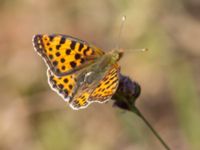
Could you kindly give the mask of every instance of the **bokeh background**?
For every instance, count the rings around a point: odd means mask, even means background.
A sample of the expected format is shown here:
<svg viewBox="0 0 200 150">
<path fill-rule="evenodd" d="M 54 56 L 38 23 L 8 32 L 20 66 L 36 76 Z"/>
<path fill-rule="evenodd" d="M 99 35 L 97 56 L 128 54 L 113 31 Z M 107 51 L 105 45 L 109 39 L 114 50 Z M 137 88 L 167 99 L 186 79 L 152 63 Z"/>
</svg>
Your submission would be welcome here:
<svg viewBox="0 0 200 150">
<path fill-rule="evenodd" d="M 35 52 L 32 45 L 32 35 L 39 33 L 60 33 L 74 36 L 94 44 L 106 51 L 112 49 L 118 41 L 122 47 L 127 50 L 120 63 L 122 67 L 121 72 L 141 84 L 142 92 L 136 104 L 141 111 L 172 149 L 187 150 L 195 150 L 200 149 L 200 83 L 200 1 L 196 0 L 115 0 L 37 0 L 0 0 L 0 150 L 7 150 L 103 150 L 159 150 L 164 149 L 141 119 L 135 115 L 113 107 L 111 102 L 104 104 L 92 104 L 86 110 L 74 111 L 55 93 L 47 86 L 46 67 L 43 61 Z M 122 15 L 127 16 L 121 40 L 117 41 Z M 140 53 L 129 50 L 138 48 L 149 48 L 148 52 Z"/>
</svg>

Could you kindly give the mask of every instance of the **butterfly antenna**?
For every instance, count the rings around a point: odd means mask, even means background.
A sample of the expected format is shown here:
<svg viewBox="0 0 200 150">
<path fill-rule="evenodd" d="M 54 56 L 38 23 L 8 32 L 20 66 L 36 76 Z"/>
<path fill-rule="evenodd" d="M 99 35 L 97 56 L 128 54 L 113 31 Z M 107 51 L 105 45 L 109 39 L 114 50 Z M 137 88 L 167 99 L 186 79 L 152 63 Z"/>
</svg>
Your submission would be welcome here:
<svg viewBox="0 0 200 150">
<path fill-rule="evenodd" d="M 126 16 L 124 16 L 126 15 L 122 16 L 120 28 L 118 36 L 116 45 L 116 49 L 118 49 L 119 51 L 120 47 L 120 43 L 122 32 L 122 30 L 124 26 L 124 24 L 126 20 Z M 128 51 L 133 50 L 136 52 L 145 52 L 149 50 L 147 48 L 143 48 L 141 49 L 128 49 Z"/>
<path fill-rule="evenodd" d="M 126 18 L 125 14 L 122 18 L 119 32 L 117 41 L 116 46 L 117 49 L 121 48 L 120 47 L 120 42 L 121 38 L 122 30 L 123 29 Z"/>
<path fill-rule="evenodd" d="M 142 49 L 127 49 L 127 51 L 132 51 L 133 50 L 135 52 L 145 52 L 149 50 L 150 49 L 144 48 L 140 48 Z"/>
</svg>

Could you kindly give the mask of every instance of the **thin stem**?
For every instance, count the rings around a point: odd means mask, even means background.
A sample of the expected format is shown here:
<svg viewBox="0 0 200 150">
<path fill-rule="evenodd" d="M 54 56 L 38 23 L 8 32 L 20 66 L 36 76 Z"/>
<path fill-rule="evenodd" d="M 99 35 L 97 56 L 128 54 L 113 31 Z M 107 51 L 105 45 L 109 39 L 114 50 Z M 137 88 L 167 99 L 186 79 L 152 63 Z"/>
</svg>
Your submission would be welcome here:
<svg viewBox="0 0 200 150">
<path fill-rule="evenodd" d="M 169 146 L 168 146 L 158 133 L 147 120 L 135 105 L 133 101 L 133 103 L 129 103 L 132 101 L 130 99 L 129 102 L 126 98 L 121 95 L 116 93 L 115 95 L 117 96 L 117 100 L 118 99 L 125 102 L 129 108 L 130 109 L 126 109 L 138 115 L 144 122 L 149 128 L 155 136 L 163 146 L 166 150 L 170 150 Z"/>
<path fill-rule="evenodd" d="M 132 112 L 137 114 L 145 123 L 150 129 L 156 137 L 165 148 L 166 150 L 170 150 L 169 146 L 168 146 L 158 133 L 147 120 L 139 110 L 136 106 L 132 106 L 133 108 L 131 110 Z"/>
</svg>

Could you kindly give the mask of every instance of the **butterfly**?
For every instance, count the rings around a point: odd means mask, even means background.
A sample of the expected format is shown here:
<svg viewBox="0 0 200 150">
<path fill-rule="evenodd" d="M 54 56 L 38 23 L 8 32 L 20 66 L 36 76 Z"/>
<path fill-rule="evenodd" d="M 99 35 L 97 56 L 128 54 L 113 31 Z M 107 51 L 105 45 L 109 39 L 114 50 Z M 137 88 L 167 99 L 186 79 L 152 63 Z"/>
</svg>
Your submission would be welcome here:
<svg viewBox="0 0 200 150">
<path fill-rule="evenodd" d="M 33 45 L 36 52 L 42 57 L 46 64 L 48 68 L 47 70 L 48 82 L 51 88 L 61 96 L 65 101 L 69 102 L 70 107 L 76 110 L 80 109 L 85 108 L 90 104 L 94 102 L 104 103 L 111 99 L 112 95 L 116 92 L 119 84 L 119 79 L 120 67 L 118 64 L 119 59 L 123 56 L 123 51 L 118 49 L 107 52 L 102 51 L 101 49 L 93 45 L 89 44 L 85 41 L 66 35 L 58 34 L 53 34 L 49 35 L 45 34 L 38 34 L 33 36 Z"/>
</svg>

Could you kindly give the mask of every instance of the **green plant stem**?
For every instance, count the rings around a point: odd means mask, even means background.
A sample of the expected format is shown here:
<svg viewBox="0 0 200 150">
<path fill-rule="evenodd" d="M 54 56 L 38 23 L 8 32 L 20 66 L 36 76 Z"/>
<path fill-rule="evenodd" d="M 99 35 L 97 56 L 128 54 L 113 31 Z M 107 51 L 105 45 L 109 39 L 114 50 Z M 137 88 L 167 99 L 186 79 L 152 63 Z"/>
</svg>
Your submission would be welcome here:
<svg viewBox="0 0 200 150">
<path fill-rule="evenodd" d="M 169 146 L 168 146 L 158 133 L 147 120 L 139 110 L 136 106 L 132 106 L 131 108 L 131 112 L 136 113 L 145 123 L 150 129 L 156 137 L 164 147 L 166 150 L 170 150 Z"/>
<path fill-rule="evenodd" d="M 135 105 L 134 101 L 135 102 L 134 96 L 132 100 L 128 100 L 124 97 L 122 95 L 124 94 L 119 95 L 121 94 L 114 94 L 116 95 L 116 99 L 120 100 L 126 103 L 129 108 L 130 109 L 126 109 L 134 113 L 140 117 L 149 128 L 155 136 L 163 146 L 166 150 L 170 150 L 169 146 L 168 146 L 158 133 L 147 120 Z M 129 103 L 132 102 L 134 103 Z"/>
</svg>

